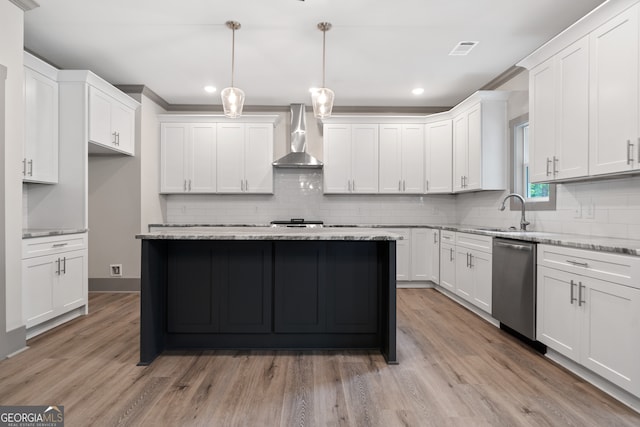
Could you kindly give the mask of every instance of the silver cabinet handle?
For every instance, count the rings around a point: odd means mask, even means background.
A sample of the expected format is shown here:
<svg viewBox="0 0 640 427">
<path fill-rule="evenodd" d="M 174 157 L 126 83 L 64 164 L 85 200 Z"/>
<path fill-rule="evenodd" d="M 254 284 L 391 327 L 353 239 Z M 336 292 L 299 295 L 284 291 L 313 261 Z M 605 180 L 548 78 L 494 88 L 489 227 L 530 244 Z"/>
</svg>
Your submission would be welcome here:
<svg viewBox="0 0 640 427">
<path fill-rule="evenodd" d="M 584 268 L 588 268 L 588 263 L 584 262 L 579 262 L 571 260 L 566 260 L 566 262 L 575 266 L 584 267 Z"/>
<path fill-rule="evenodd" d="M 62 274 L 66 274 L 66 257 L 63 257 L 62 261 L 63 265 L 62 270 Z"/>
<path fill-rule="evenodd" d="M 559 159 L 555 156 L 553 156 L 553 174 L 554 178 L 556 176 L 558 172 L 557 171 L 557 163 Z"/>
<path fill-rule="evenodd" d="M 469 253 L 469 268 L 473 268 L 474 267 L 473 262 L 473 254 L 471 253 Z"/>
<path fill-rule="evenodd" d="M 406 192 L 406 182 L 407 181 L 403 180 L 403 191 Z"/>
<path fill-rule="evenodd" d="M 356 179 L 352 180 L 352 191 L 355 192 L 356 190 L 355 184 L 355 180 Z"/>
<path fill-rule="evenodd" d="M 429 191 L 429 180 L 426 180 L 425 183 L 425 191 Z"/>
<path fill-rule="evenodd" d="M 434 230 L 433 235 L 433 243 L 436 244 L 437 242 L 437 234 Z"/>
<path fill-rule="evenodd" d="M 249 191 L 248 180 L 245 179 L 245 191 L 249 192 L 247 191 Z"/>
<path fill-rule="evenodd" d="M 28 162 L 29 167 L 28 171 L 28 175 L 31 176 L 33 176 L 33 159 L 30 159 Z"/>
<path fill-rule="evenodd" d="M 399 180 L 398 191 L 402 191 L 402 180 Z"/>
<path fill-rule="evenodd" d="M 466 266 L 468 269 L 470 264 L 469 259 L 469 254 L 467 251 L 466 256 Z"/>
<path fill-rule="evenodd" d="M 632 164 L 633 160 L 633 150 L 634 144 L 632 144 L 630 140 L 627 140 L 627 165 L 628 165 Z"/>
<path fill-rule="evenodd" d="M 56 243 L 51 246 L 54 248 L 58 248 L 66 246 L 69 243 L 65 242 L 63 243 Z"/>
<path fill-rule="evenodd" d="M 573 280 L 570 280 L 570 303 L 573 304 L 576 299 L 574 296 L 574 286 L 576 286 L 576 284 Z"/>
<path fill-rule="evenodd" d="M 578 297 L 578 305 L 581 306 L 586 303 L 586 301 L 582 299 L 582 290 L 585 286 L 581 283 L 583 282 L 579 282 L 578 285 L 579 294 Z"/>
<path fill-rule="evenodd" d="M 120 143 L 120 135 L 118 131 L 116 136 L 117 140 L 117 144 L 119 147 Z"/>
<path fill-rule="evenodd" d="M 191 191 L 191 185 L 192 181 L 190 178 L 188 181 L 188 191 Z"/>
<path fill-rule="evenodd" d="M 117 140 L 116 136 L 117 134 L 114 130 L 112 133 L 113 139 L 112 143 L 115 145 L 117 145 Z"/>
<path fill-rule="evenodd" d="M 26 158 L 23 158 L 23 162 L 22 160 L 23 166 L 23 176 L 26 176 Z"/>
<path fill-rule="evenodd" d="M 450 260 L 452 263 L 453 259 L 453 250 L 454 249 L 450 248 Z"/>
<path fill-rule="evenodd" d="M 550 176 L 551 175 L 550 166 L 552 161 L 551 159 L 547 157 L 546 162 L 546 176 Z"/>
<path fill-rule="evenodd" d="M 244 189 L 244 180 L 241 179 L 241 192 L 242 192 L 246 191 Z"/>
<path fill-rule="evenodd" d="M 188 180 L 184 179 L 183 186 L 185 193 L 187 190 L 187 181 Z"/>
<path fill-rule="evenodd" d="M 57 264 L 56 272 L 54 272 L 58 275 L 60 275 L 60 259 L 59 257 L 56 261 L 56 266 Z"/>
</svg>

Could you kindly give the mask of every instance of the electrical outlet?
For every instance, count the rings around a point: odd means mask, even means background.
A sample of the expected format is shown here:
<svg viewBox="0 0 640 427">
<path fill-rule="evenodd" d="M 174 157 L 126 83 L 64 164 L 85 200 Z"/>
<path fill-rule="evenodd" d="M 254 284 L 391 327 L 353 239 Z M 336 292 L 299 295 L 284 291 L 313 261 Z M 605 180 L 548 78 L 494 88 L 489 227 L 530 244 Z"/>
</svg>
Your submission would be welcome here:
<svg viewBox="0 0 640 427">
<path fill-rule="evenodd" d="M 122 264 L 111 264 L 110 267 L 110 276 L 115 277 L 121 277 L 122 275 Z"/>
<path fill-rule="evenodd" d="M 582 218 L 582 205 L 580 202 L 574 209 L 574 216 L 573 214 L 574 219 L 578 219 Z"/>
</svg>

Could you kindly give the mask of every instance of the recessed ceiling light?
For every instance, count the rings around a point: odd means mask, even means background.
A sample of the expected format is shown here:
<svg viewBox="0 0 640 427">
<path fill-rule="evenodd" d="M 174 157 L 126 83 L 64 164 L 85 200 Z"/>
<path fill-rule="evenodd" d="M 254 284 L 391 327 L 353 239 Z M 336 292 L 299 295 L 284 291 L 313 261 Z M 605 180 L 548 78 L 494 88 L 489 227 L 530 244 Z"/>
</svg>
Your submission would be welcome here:
<svg viewBox="0 0 640 427">
<path fill-rule="evenodd" d="M 207 93 L 212 93 L 216 92 L 217 89 L 213 86 L 205 86 L 204 89 Z"/>
<path fill-rule="evenodd" d="M 412 94 L 416 95 L 420 95 L 424 93 L 424 89 L 422 88 L 415 88 L 412 90 Z"/>
</svg>

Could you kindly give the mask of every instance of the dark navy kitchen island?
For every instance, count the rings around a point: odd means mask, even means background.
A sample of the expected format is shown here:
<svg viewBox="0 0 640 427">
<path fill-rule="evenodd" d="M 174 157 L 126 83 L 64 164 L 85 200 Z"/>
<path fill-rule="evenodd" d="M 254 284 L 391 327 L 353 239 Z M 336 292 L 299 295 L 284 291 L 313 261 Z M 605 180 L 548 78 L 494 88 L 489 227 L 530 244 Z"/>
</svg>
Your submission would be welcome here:
<svg viewBox="0 0 640 427">
<path fill-rule="evenodd" d="M 136 236 L 142 240 L 140 365 L 150 364 L 163 350 L 215 349 L 378 349 L 389 363 L 396 363 L 396 240 L 399 236 L 379 229 L 345 228 L 302 229 L 258 227 L 173 227 Z"/>
</svg>

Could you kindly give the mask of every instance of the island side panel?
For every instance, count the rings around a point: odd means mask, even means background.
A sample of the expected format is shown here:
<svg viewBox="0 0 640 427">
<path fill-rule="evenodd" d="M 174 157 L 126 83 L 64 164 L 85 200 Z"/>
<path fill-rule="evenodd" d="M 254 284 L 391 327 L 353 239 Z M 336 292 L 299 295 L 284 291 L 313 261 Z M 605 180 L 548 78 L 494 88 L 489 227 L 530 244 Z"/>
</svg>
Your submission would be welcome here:
<svg viewBox="0 0 640 427">
<path fill-rule="evenodd" d="M 167 245 L 165 240 L 142 240 L 141 261 L 141 290 L 140 343 L 140 360 L 139 365 L 143 366 L 149 364 L 165 349 L 166 301 L 167 277 L 166 273 L 167 253 Z"/>
<path fill-rule="evenodd" d="M 381 351 L 388 364 L 398 364 L 396 352 L 396 241 L 385 241 L 380 243 L 379 262 L 381 269 L 380 277 L 382 292 L 381 304 L 382 334 L 382 346 Z"/>
</svg>

